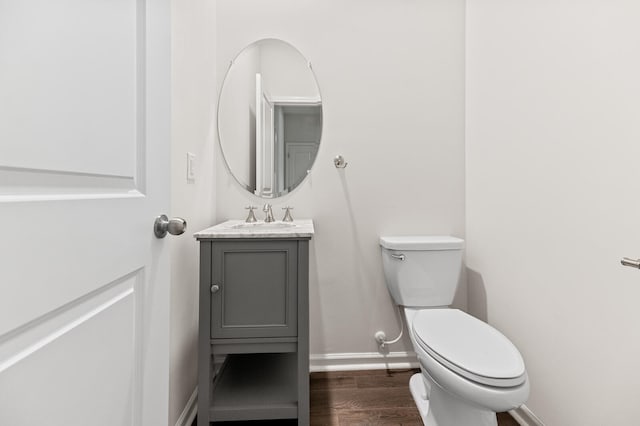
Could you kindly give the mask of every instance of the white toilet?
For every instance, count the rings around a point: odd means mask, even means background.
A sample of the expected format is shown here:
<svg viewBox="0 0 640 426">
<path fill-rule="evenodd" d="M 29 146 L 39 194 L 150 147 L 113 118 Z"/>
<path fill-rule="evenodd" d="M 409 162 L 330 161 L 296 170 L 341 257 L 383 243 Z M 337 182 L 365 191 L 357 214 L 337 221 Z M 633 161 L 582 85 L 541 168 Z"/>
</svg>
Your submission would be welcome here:
<svg viewBox="0 0 640 426">
<path fill-rule="evenodd" d="M 516 408 L 526 401 L 529 394 L 529 383 L 523 360 L 517 348 L 501 333 L 487 324 L 459 310 L 448 308 L 454 297 L 462 264 L 463 239 L 447 236 L 401 236 L 380 238 L 385 276 L 389 291 L 397 304 L 403 307 L 410 336 L 421 367 L 421 372 L 410 379 L 411 392 L 426 426 L 497 426 L 496 413 Z"/>
</svg>

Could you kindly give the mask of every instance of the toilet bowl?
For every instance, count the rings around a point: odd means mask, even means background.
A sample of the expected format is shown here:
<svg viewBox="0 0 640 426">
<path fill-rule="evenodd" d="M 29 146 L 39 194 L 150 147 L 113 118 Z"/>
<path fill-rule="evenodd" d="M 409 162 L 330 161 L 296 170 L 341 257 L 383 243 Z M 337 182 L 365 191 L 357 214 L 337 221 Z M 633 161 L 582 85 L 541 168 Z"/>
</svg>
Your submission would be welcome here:
<svg viewBox="0 0 640 426">
<path fill-rule="evenodd" d="M 420 410 L 425 424 L 431 426 L 467 425 L 492 426 L 497 425 L 495 413 L 518 408 L 529 395 L 529 383 L 523 361 L 515 346 L 497 330 L 461 311 L 454 309 L 417 309 L 406 308 L 405 312 L 412 342 L 421 367 L 420 380 L 414 379 L 412 395 Z"/>
<path fill-rule="evenodd" d="M 410 379 L 410 390 L 426 426 L 497 426 L 496 413 L 516 408 L 526 401 L 529 393 L 529 384 L 523 360 L 517 348 L 501 333 L 489 325 L 459 310 L 448 308 L 453 299 L 461 265 L 463 241 L 453 237 L 382 237 L 383 264 L 390 293 L 396 302 L 403 307 L 411 340 L 422 371 Z"/>
</svg>

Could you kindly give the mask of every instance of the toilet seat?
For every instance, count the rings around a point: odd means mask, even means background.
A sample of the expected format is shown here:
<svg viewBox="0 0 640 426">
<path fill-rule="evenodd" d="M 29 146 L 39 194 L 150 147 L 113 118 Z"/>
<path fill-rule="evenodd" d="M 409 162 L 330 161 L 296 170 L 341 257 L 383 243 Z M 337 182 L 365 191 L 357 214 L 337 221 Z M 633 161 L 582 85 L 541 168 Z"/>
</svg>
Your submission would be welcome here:
<svg viewBox="0 0 640 426">
<path fill-rule="evenodd" d="M 412 326 L 415 339 L 421 349 L 445 367 L 463 377 L 480 384 L 496 387 L 512 387 L 520 385 L 526 380 L 526 373 L 524 363 L 518 350 L 505 336 L 489 325 L 457 309 L 424 309 L 415 314 Z"/>
</svg>

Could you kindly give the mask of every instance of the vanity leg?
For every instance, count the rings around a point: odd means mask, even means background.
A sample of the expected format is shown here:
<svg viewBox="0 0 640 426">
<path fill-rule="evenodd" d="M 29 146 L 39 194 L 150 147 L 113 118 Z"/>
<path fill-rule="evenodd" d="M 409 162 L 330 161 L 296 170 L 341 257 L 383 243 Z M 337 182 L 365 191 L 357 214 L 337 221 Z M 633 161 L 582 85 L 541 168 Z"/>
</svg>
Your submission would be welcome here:
<svg viewBox="0 0 640 426">
<path fill-rule="evenodd" d="M 309 246 L 308 241 L 300 241 L 298 247 L 298 343 L 297 347 L 298 365 L 298 425 L 303 426 L 308 426 L 310 422 L 309 360 L 309 292 L 308 288 L 309 274 L 309 255 L 308 257 Z"/>
<path fill-rule="evenodd" d="M 199 328 L 198 351 L 198 404 L 197 426 L 210 426 L 209 420 L 210 406 L 210 395 L 212 383 L 212 367 L 213 361 L 210 340 L 210 290 L 208 285 L 211 281 L 211 270 L 209 266 L 211 257 L 211 243 L 204 242 L 200 244 L 200 281 L 199 304 Z"/>
<path fill-rule="evenodd" d="M 211 366 L 213 361 L 210 357 L 209 368 L 199 369 L 198 398 L 197 409 L 197 426 L 210 426 L 209 417 L 210 408 L 209 405 L 209 394 L 211 385 L 213 378 L 211 374 L 213 370 Z M 204 374 L 209 374 L 208 379 L 200 377 Z M 201 370 L 207 370 L 206 372 Z"/>
<path fill-rule="evenodd" d="M 300 350 L 299 346 L 298 359 L 298 425 L 303 426 L 308 426 L 310 423 L 310 406 L 309 399 L 310 401 L 309 388 L 309 360 L 308 351 Z"/>
</svg>

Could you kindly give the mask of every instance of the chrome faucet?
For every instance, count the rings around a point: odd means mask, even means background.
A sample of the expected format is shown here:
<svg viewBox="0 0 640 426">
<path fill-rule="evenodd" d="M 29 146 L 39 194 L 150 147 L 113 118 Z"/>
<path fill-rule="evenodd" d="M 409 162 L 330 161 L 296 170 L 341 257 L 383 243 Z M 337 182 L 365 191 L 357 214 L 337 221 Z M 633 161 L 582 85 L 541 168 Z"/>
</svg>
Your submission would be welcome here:
<svg viewBox="0 0 640 426">
<path fill-rule="evenodd" d="M 263 210 L 264 211 L 266 215 L 265 218 L 265 222 L 269 223 L 270 222 L 274 222 L 275 220 L 274 215 L 273 217 L 272 206 L 268 203 L 264 205 Z"/>
</svg>

